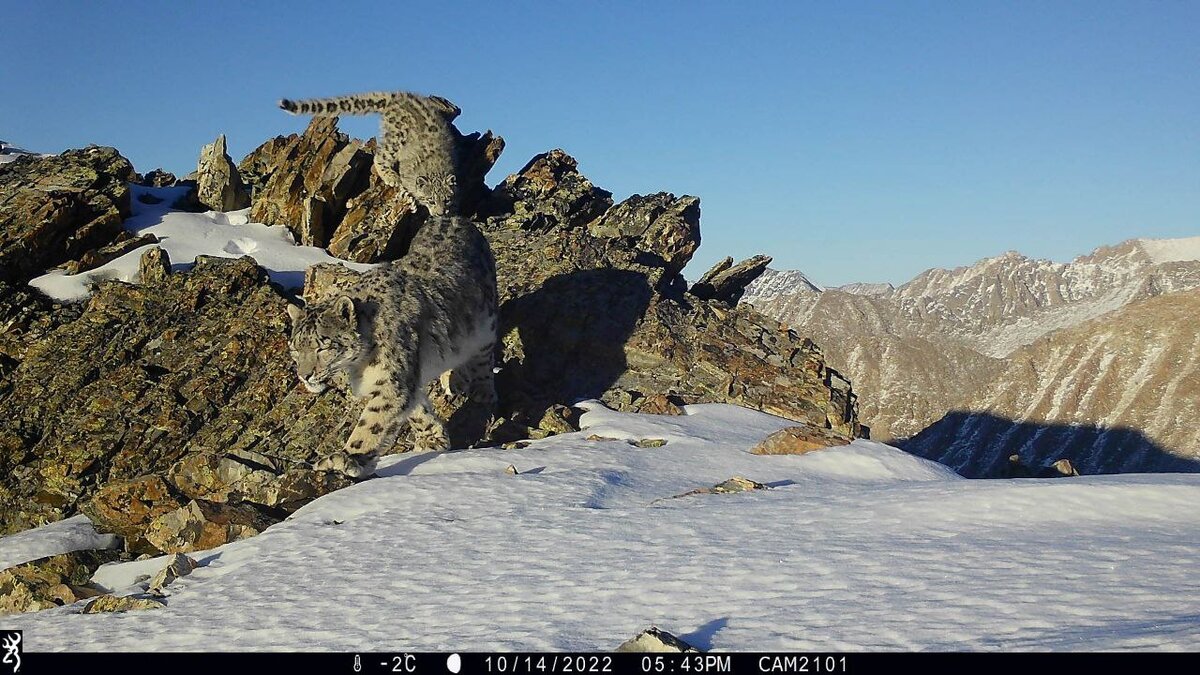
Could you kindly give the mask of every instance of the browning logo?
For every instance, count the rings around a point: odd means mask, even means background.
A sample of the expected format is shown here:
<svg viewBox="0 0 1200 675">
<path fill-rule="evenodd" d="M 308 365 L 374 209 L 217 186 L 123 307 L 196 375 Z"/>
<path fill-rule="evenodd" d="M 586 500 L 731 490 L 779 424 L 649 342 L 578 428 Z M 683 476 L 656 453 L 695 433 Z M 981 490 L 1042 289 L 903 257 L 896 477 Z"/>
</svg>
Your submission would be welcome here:
<svg viewBox="0 0 1200 675">
<path fill-rule="evenodd" d="M 22 642 L 22 631 L 0 631 L 0 648 L 3 652 L 3 656 L 0 662 L 1 663 L 10 667 L 10 672 L 15 674 L 19 672 L 21 668 Z"/>
</svg>

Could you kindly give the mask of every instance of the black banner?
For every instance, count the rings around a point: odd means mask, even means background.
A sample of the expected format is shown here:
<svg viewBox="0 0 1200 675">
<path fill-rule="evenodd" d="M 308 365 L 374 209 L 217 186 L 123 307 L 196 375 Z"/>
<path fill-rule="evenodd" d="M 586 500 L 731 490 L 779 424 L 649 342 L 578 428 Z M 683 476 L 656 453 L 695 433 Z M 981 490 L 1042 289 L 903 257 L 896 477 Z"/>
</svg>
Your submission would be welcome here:
<svg viewBox="0 0 1200 675">
<path fill-rule="evenodd" d="M 1148 672 L 1195 672 L 1200 663 L 1197 654 L 993 653 L 709 653 L 698 654 L 618 653 L 361 653 L 23 653 L 19 674 L 82 672 L 159 672 L 181 675 L 192 673 L 211 675 L 245 672 L 372 674 L 383 673 L 477 675 L 564 673 L 593 673 L 687 675 L 714 673 L 803 673 L 822 675 L 906 672 L 929 673 L 960 673 L 983 669 L 1001 669 L 1028 675 L 1029 669 L 1134 668 Z M 13 672 L 7 664 L 0 667 L 0 675 Z"/>
</svg>

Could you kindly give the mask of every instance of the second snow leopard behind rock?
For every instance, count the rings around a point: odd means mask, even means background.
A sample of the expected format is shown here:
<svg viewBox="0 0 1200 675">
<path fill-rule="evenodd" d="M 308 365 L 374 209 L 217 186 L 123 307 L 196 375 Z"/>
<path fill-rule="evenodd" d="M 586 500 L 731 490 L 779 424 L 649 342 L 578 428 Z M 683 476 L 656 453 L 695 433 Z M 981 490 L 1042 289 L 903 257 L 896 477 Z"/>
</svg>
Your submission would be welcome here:
<svg viewBox="0 0 1200 675">
<path fill-rule="evenodd" d="M 279 107 L 291 113 L 324 116 L 381 114 L 380 132 L 374 163 L 380 178 L 386 183 L 404 191 L 427 208 L 431 216 L 456 215 L 458 211 L 458 135 L 451 122 L 462 112 L 457 106 L 442 97 L 400 91 L 363 93 L 339 97 L 296 101 L 286 99 L 279 101 Z"/>
<path fill-rule="evenodd" d="M 336 284 L 306 308 L 288 307 L 292 323 L 290 346 L 300 379 L 312 392 L 324 391 L 336 373 L 346 372 L 352 393 L 368 400 L 344 450 L 351 457 L 373 455 L 390 448 L 406 420 L 413 427 L 417 448 L 442 450 L 449 446 L 444 424 L 433 414 L 425 395 L 427 385 L 449 370 L 463 384 L 470 399 L 492 411 L 496 402 L 493 371 L 493 356 L 498 316 L 495 262 L 485 237 L 469 220 L 456 217 L 429 218 L 413 239 L 408 253 L 402 258 Z"/>
</svg>

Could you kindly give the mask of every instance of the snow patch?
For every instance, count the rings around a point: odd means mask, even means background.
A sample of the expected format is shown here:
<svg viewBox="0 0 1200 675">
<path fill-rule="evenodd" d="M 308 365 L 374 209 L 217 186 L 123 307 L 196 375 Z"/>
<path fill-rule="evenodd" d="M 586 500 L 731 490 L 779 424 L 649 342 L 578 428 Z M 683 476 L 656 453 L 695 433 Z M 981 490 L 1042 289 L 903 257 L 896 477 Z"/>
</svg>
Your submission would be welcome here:
<svg viewBox="0 0 1200 675">
<path fill-rule="evenodd" d="M 136 249 L 98 268 L 75 275 L 68 275 L 62 270 L 54 270 L 30 281 L 31 286 L 59 301 L 77 301 L 87 298 L 95 284 L 105 280 L 116 280 L 137 284 L 140 258 L 150 246 L 160 246 L 167 252 L 175 272 L 192 267 L 197 256 L 233 258 L 250 255 L 266 270 L 271 280 L 287 288 L 301 288 L 306 267 L 321 263 L 337 263 L 358 271 L 365 271 L 374 265 L 339 260 L 320 248 L 297 245 L 290 231 L 282 225 L 271 226 L 249 222 L 249 209 L 225 213 L 217 212 L 195 213 L 171 210 L 170 205 L 186 194 L 188 187 L 156 188 L 131 185 L 133 215 L 122 224 L 124 228 L 135 235 L 154 234 L 160 243 Z M 138 199 L 145 194 L 161 200 L 161 204 L 146 204 Z"/>
<path fill-rule="evenodd" d="M 114 535 L 98 533 L 92 523 L 85 515 L 80 514 L 63 520 L 0 538 L 0 570 L 42 558 L 80 550 L 117 548 L 120 544 L 120 538 Z"/>
<path fill-rule="evenodd" d="M 1142 239 L 1136 240 L 1149 257 L 1156 263 L 1160 263 L 1187 261 L 1200 261 L 1200 236 L 1196 237 L 1165 239 Z"/>
</svg>

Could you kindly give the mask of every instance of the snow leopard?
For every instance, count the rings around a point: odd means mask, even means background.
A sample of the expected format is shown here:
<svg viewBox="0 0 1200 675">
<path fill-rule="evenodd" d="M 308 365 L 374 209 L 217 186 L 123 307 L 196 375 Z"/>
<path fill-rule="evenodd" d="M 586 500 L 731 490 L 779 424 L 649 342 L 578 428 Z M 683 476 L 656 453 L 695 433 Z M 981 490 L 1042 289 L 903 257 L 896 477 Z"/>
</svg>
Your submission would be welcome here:
<svg viewBox="0 0 1200 675">
<path fill-rule="evenodd" d="M 441 383 L 449 390 L 451 380 L 462 383 L 468 398 L 492 413 L 497 401 L 493 372 L 498 310 L 495 260 L 486 239 L 475 225 L 465 218 L 445 216 L 428 219 L 417 232 L 405 257 L 344 280 L 303 308 L 288 304 L 291 323 L 290 350 L 300 381 L 314 394 L 325 390 L 338 372 L 347 373 L 351 394 L 368 399 L 337 463 L 376 457 L 394 442 L 406 420 L 411 425 L 418 450 L 446 450 L 449 443 L 444 423 L 434 414 L 425 395 L 428 384 L 448 373 Z"/>
<path fill-rule="evenodd" d="M 376 171 L 385 183 L 400 189 L 426 208 L 432 216 L 456 215 L 459 197 L 457 167 L 458 163 L 458 135 L 452 123 L 462 111 L 445 98 L 398 91 L 363 93 L 339 97 L 296 101 L 285 99 L 279 101 L 279 107 L 293 114 L 324 116 L 381 114 L 381 123 L 377 149 L 374 156 Z"/>
</svg>

